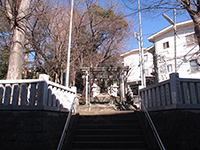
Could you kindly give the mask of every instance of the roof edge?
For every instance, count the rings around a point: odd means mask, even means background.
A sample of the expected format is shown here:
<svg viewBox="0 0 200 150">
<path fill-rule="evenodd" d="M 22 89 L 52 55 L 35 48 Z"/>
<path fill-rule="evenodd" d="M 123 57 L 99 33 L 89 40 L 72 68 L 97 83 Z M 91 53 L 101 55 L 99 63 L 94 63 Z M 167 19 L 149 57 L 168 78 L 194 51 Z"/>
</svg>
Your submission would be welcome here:
<svg viewBox="0 0 200 150">
<path fill-rule="evenodd" d="M 155 38 L 160 36 L 165 33 L 170 31 L 173 30 L 173 25 L 171 25 L 153 34 L 147 38 L 148 41 L 154 43 L 155 42 Z M 193 20 L 189 20 L 181 22 L 180 22 L 176 24 L 176 27 L 179 27 L 191 24 L 193 23 Z"/>
</svg>

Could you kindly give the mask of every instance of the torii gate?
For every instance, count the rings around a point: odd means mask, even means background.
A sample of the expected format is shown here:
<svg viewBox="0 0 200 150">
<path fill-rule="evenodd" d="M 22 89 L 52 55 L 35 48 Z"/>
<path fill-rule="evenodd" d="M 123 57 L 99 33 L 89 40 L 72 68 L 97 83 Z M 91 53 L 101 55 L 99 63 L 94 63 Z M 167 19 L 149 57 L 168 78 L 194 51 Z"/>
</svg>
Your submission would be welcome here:
<svg viewBox="0 0 200 150">
<path fill-rule="evenodd" d="M 122 104 L 125 100 L 125 96 L 124 83 L 124 77 L 127 73 L 129 69 L 129 67 L 127 66 L 123 67 L 83 67 L 79 68 L 84 72 L 85 72 L 86 84 L 86 104 L 90 104 L 90 95 L 88 98 L 88 94 L 90 94 L 90 89 L 89 91 L 90 87 L 91 79 L 97 78 L 102 79 L 112 79 L 116 77 L 112 75 L 108 75 L 108 72 L 119 72 L 119 76 L 116 78 L 118 78 L 119 78 L 120 84 L 120 97 Z M 98 76 L 95 75 L 95 73 L 97 74 L 102 73 L 102 75 Z M 90 74 L 90 79 L 89 77 Z"/>
</svg>

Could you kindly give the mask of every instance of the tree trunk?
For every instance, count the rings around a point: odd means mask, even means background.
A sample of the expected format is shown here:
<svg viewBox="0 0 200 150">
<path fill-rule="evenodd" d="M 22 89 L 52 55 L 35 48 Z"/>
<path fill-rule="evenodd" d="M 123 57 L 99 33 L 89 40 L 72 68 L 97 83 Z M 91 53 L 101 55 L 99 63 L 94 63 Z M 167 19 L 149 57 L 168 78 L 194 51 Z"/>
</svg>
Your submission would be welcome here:
<svg viewBox="0 0 200 150">
<path fill-rule="evenodd" d="M 11 24 L 10 24 L 12 32 L 12 44 L 10 52 L 9 63 L 7 75 L 7 79 L 21 79 L 22 77 L 22 72 L 23 56 L 23 52 L 25 36 L 26 22 L 27 15 L 29 14 L 29 9 L 31 0 L 21 0 L 21 2 L 18 10 L 18 14 L 17 16 L 13 16 L 14 12 L 12 12 L 13 9 L 11 5 L 7 1 L 7 8 L 9 8 L 7 14 L 9 14 L 9 17 L 11 21 Z M 12 20 L 15 19 L 14 21 Z M 10 13 L 11 12 L 13 13 Z"/>
<path fill-rule="evenodd" d="M 22 72 L 23 56 L 23 52 L 24 38 L 25 34 L 24 36 L 24 31 L 20 29 L 16 26 L 13 30 L 13 33 L 11 51 L 9 59 L 9 64 L 8 68 L 7 79 L 21 79 L 22 77 Z"/>
<path fill-rule="evenodd" d="M 194 25 L 194 29 L 198 42 L 199 48 L 200 46 L 200 1 L 198 0 L 197 1 L 197 9 L 195 10 L 190 0 L 182 0 L 180 1 L 184 8 L 186 9 L 190 16 L 193 21 Z"/>
<path fill-rule="evenodd" d="M 194 25 L 194 29 L 197 39 L 199 47 L 200 49 L 200 18 L 198 17 L 194 20 L 193 18 Z"/>
</svg>

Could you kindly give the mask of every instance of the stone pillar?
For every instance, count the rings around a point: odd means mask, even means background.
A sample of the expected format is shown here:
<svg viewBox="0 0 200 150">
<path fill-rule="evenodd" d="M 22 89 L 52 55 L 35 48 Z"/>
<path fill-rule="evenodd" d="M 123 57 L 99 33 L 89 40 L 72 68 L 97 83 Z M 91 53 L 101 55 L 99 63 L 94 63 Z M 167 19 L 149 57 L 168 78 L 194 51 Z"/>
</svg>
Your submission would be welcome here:
<svg viewBox="0 0 200 150">
<path fill-rule="evenodd" d="M 46 81 L 43 81 L 39 83 L 38 92 L 37 106 L 38 105 L 43 106 L 47 106 L 47 102 L 48 90 L 48 85 Z"/>
<path fill-rule="evenodd" d="M 86 72 L 86 104 L 89 105 L 90 103 L 89 98 L 88 100 L 88 95 L 89 91 L 88 93 L 89 87 L 89 74 L 87 70 Z"/>
<path fill-rule="evenodd" d="M 49 75 L 45 74 L 40 74 L 39 77 L 40 81 L 41 80 L 49 81 Z"/>
<path fill-rule="evenodd" d="M 183 104 L 183 101 L 181 91 L 181 87 L 180 83 L 179 74 L 177 73 L 174 73 L 170 74 L 170 88 L 171 92 L 172 104 Z"/>
<path fill-rule="evenodd" d="M 72 86 L 71 88 L 74 93 L 75 91 L 75 96 L 77 93 L 77 87 L 76 86 Z"/>
<path fill-rule="evenodd" d="M 122 104 L 124 101 L 125 103 L 125 97 L 124 84 L 124 69 L 121 73 L 120 80 L 120 94 Z"/>
<path fill-rule="evenodd" d="M 43 106 L 45 105 L 46 107 L 47 103 L 48 91 L 48 86 L 47 82 L 49 81 L 49 75 L 44 74 L 40 74 L 39 77 L 40 80 L 45 80 L 39 83 L 38 92 L 38 96 L 37 105 L 41 105 Z"/>
</svg>

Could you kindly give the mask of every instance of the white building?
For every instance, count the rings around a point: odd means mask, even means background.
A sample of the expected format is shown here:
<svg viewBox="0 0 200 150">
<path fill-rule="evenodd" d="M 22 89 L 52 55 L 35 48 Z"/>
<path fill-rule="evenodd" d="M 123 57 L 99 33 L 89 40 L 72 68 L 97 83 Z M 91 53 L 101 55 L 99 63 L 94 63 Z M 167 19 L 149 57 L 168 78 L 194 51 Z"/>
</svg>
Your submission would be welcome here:
<svg viewBox="0 0 200 150">
<path fill-rule="evenodd" d="M 169 79 L 169 73 L 175 72 L 174 41 L 174 33 L 173 26 L 170 26 L 154 34 L 147 38 L 154 45 L 148 48 L 144 48 L 145 71 L 146 77 L 146 81 L 148 82 L 152 80 L 152 76 L 151 73 L 154 73 L 159 82 Z M 199 48 L 194 32 L 194 26 L 192 20 L 181 22 L 176 24 L 177 35 L 176 38 L 176 44 L 177 66 L 177 72 L 179 73 L 179 77 L 184 78 L 200 78 L 200 69 L 199 65 L 200 63 Z M 128 73 L 127 83 L 141 84 L 139 83 L 141 80 L 140 72 L 139 49 L 134 49 L 121 55 L 122 59 L 123 57 L 124 66 L 129 66 L 130 70 Z"/>
<path fill-rule="evenodd" d="M 138 49 L 134 49 L 132 50 L 121 55 L 121 56 L 123 59 L 124 66 L 129 66 L 130 70 L 128 72 L 127 79 L 127 83 L 131 84 L 131 83 L 136 85 L 140 84 L 141 80 L 141 76 L 140 65 L 139 51 Z M 151 74 L 154 66 L 153 65 L 153 58 L 152 54 L 148 52 L 149 48 L 144 48 L 144 53 L 145 73 L 147 81 L 147 82 L 151 82 L 153 76 Z"/>
<path fill-rule="evenodd" d="M 176 45 L 174 43 L 174 30 L 172 25 L 154 34 L 147 38 L 148 40 L 154 44 L 151 51 L 154 51 L 157 58 L 158 77 L 159 81 L 162 81 L 168 79 L 170 73 L 175 72 L 175 59 L 174 55 L 175 49 L 174 44 L 176 47 L 177 63 L 177 72 L 179 73 L 179 77 L 184 78 L 200 78 L 199 57 L 199 48 L 194 32 L 194 26 L 192 20 L 187 21 L 181 22 L 176 24 L 176 30 L 177 34 L 176 39 Z"/>
</svg>

